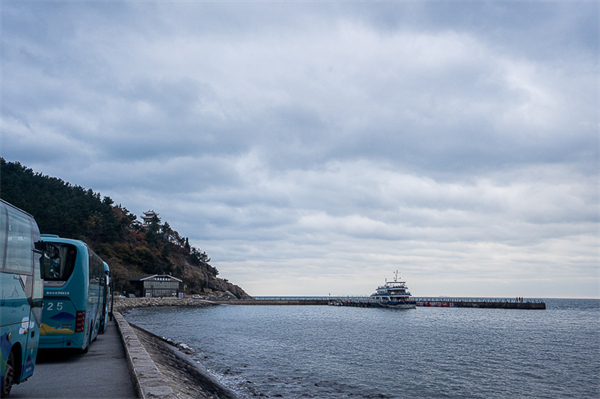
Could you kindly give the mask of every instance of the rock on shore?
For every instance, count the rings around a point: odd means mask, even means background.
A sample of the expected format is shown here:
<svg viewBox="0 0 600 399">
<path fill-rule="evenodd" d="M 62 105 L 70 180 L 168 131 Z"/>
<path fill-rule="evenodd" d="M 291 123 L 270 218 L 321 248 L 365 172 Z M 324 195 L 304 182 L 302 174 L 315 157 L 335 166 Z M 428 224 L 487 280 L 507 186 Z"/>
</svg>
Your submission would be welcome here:
<svg viewBox="0 0 600 399">
<path fill-rule="evenodd" d="M 180 306 L 201 307 L 215 305 L 210 301 L 201 299 L 189 298 L 189 297 L 181 299 L 173 297 L 158 297 L 154 298 L 148 297 L 138 297 L 134 298 L 114 298 L 114 311 L 123 313 L 125 311 L 133 308 L 144 307 L 169 306 Z"/>
</svg>

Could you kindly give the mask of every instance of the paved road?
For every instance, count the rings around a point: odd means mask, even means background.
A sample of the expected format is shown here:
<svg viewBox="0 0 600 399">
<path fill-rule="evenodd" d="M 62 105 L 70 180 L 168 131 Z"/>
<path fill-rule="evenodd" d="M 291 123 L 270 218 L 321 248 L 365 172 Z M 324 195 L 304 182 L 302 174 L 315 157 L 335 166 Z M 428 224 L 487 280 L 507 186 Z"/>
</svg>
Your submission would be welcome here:
<svg viewBox="0 0 600 399">
<path fill-rule="evenodd" d="M 33 375 L 29 380 L 13 387 L 9 399 L 26 398 L 76 398 L 80 399 L 89 398 L 137 398 L 127 365 L 125 351 L 114 319 L 109 325 L 106 333 L 98 336 L 97 340 L 93 342 L 87 354 L 66 353 L 62 351 L 40 351 Z"/>
</svg>

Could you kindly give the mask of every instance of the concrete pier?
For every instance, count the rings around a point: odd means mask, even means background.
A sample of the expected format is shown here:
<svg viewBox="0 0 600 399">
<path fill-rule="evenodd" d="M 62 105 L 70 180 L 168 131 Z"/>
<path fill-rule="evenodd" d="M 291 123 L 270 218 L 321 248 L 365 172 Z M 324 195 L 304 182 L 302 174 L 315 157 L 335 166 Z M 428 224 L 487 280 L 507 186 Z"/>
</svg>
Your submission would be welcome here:
<svg viewBox="0 0 600 399">
<path fill-rule="evenodd" d="M 450 298 L 428 297 L 412 297 L 411 300 L 416 302 L 416 306 L 422 307 L 475 308 L 529 309 L 546 309 L 546 305 L 543 301 L 535 299 L 525 299 L 521 300 L 502 298 Z M 371 301 L 368 297 L 273 297 L 253 299 L 235 299 L 210 301 L 216 304 L 245 305 L 329 305 L 363 307 L 380 307 L 380 305 Z"/>
<path fill-rule="evenodd" d="M 416 305 L 424 307 L 449 307 L 472 308 L 492 308 L 515 309 L 536 309 L 541 310 L 546 309 L 546 305 L 543 301 L 535 300 L 524 300 L 522 301 L 510 299 L 484 299 L 448 298 L 444 299 L 438 298 L 434 299 L 426 298 L 412 298 L 417 301 Z"/>
<path fill-rule="evenodd" d="M 218 304 L 245 305 L 328 305 L 330 300 L 325 298 L 305 299 L 283 299 L 251 299 L 229 300 L 214 300 L 210 302 Z"/>
<path fill-rule="evenodd" d="M 421 307 L 463 308 L 486 308 L 509 309 L 534 309 L 541 310 L 546 309 L 546 305 L 543 301 L 530 299 L 525 300 L 490 298 L 426 298 L 412 297 L 411 300 L 416 302 L 416 306 Z M 363 298 L 345 298 L 333 301 L 332 305 L 341 306 L 370 307 L 380 307 L 380 305 Z"/>
</svg>

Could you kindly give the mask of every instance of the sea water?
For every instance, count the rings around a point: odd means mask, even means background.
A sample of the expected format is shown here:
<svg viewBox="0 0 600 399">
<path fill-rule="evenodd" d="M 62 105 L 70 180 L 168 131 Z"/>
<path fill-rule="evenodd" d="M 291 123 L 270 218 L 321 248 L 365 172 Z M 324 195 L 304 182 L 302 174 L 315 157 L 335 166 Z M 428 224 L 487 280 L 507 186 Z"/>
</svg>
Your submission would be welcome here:
<svg viewBox="0 0 600 399">
<path fill-rule="evenodd" d="M 194 359 L 203 365 L 219 380 L 244 398 L 259 396 L 297 398 L 559 398 L 600 398 L 600 300 L 547 299 L 547 310 L 448 308 L 420 308 L 409 310 L 323 306 L 242 306 L 226 305 L 204 308 L 136 308 L 126 315 L 127 320 L 161 336 L 185 343 L 197 350 Z"/>
</svg>

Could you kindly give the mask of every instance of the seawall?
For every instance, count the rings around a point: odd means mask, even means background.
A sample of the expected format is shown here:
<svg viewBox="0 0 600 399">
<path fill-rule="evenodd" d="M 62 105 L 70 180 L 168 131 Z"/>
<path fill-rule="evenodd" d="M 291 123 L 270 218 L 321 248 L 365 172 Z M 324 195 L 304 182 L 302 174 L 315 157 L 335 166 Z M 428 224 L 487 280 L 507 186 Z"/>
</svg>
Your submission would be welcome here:
<svg viewBox="0 0 600 399">
<path fill-rule="evenodd" d="M 127 322 L 119 312 L 114 312 L 113 314 L 121 335 L 126 354 L 127 362 L 130 373 L 139 398 L 144 399 L 158 398 L 175 399 L 176 397 L 170 385 L 166 380 L 146 350 L 142 345 L 132 327 Z"/>
<path fill-rule="evenodd" d="M 217 381 L 199 364 L 177 347 L 167 342 L 154 334 L 127 322 L 121 313 L 133 308 L 142 307 L 167 306 L 178 306 L 201 307 L 214 305 L 212 302 L 189 298 L 185 299 L 167 298 L 115 298 L 113 313 L 125 349 L 129 371 L 138 395 L 139 399 L 156 399 L 160 398 L 175 399 L 236 399 L 236 395 Z"/>
</svg>

